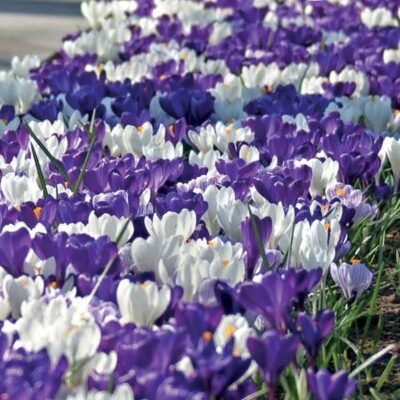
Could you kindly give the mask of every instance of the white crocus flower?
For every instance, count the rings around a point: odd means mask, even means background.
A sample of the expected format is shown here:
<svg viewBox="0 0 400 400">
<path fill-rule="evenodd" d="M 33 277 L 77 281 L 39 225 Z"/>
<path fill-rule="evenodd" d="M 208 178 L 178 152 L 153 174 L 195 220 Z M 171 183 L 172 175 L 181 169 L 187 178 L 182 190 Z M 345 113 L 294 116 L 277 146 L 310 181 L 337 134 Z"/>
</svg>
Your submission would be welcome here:
<svg viewBox="0 0 400 400">
<path fill-rule="evenodd" d="M 316 220 L 310 225 L 306 224 L 306 229 L 303 230 L 299 251 L 299 255 L 301 266 L 306 269 L 311 269 L 319 267 L 323 269 L 324 275 L 328 270 L 330 265 L 333 261 L 335 257 L 336 247 L 339 241 L 341 230 L 340 223 L 336 220 L 332 220 L 329 222 Z"/>
<path fill-rule="evenodd" d="M 40 65 L 40 60 L 38 56 L 34 55 L 27 55 L 21 60 L 18 56 L 14 56 L 11 61 L 11 68 L 15 75 L 21 78 L 27 78 L 29 77 L 29 73 L 31 69 L 38 68 Z"/>
<path fill-rule="evenodd" d="M 170 289 L 164 285 L 159 289 L 156 283 L 151 281 L 147 281 L 143 283 L 133 283 L 126 279 L 124 279 L 119 284 L 117 290 L 117 302 L 124 322 L 132 322 L 139 326 L 144 326 L 151 327 L 154 323 L 163 313 L 167 308 L 169 304 L 171 295 Z"/>
<path fill-rule="evenodd" d="M 389 161 L 390 162 L 394 178 L 395 193 L 398 187 L 400 175 L 400 140 L 396 140 L 395 138 L 391 137 L 385 137 L 382 148 L 383 153 L 382 156 L 385 154 Z"/>
<path fill-rule="evenodd" d="M 22 114 L 27 112 L 30 108 L 35 98 L 39 95 L 37 86 L 35 82 L 29 79 L 15 77 L 13 73 L 0 71 L 0 104 L 10 105 L 14 106 L 16 114 Z"/>
<path fill-rule="evenodd" d="M 183 145 L 180 141 L 175 145 L 169 141 L 165 141 L 165 136 L 166 132 L 165 130 L 165 126 L 161 124 L 157 133 L 151 136 L 151 139 L 147 146 L 143 148 L 143 155 L 148 159 L 156 160 L 159 159 L 167 159 L 172 160 L 176 158 L 182 157 L 183 153 Z"/>
<path fill-rule="evenodd" d="M 238 141 L 242 142 L 251 143 L 254 138 L 254 134 L 249 127 L 244 128 L 237 124 L 229 124 L 227 126 L 218 121 L 215 127 L 216 135 L 216 145 L 221 152 L 226 152 L 228 149 L 228 144 L 238 142 Z"/>
<path fill-rule="evenodd" d="M 84 17 L 92 28 L 98 28 L 105 20 L 111 12 L 111 3 L 106 2 L 102 1 L 96 1 L 92 0 L 90 1 L 86 1 L 81 3 L 81 12 Z"/>
<path fill-rule="evenodd" d="M 369 30 L 375 27 L 385 27 L 396 26 L 398 25 L 396 20 L 392 14 L 390 10 L 384 7 L 378 7 L 374 9 L 366 8 L 365 7 L 362 11 L 360 16 L 362 23 L 368 27 Z"/>
<path fill-rule="evenodd" d="M 188 132 L 189 139 L 198 150 L 202 152 L 207 152 L 213 149 L 216 142 L 216 132 L 214 127 L 210 123 L 206 126 L 200 128 L 200 132 L 198 133 L 192 130 Z"/>
<path fill-rule="evenodd" d="M 329 81 L 333 84 L 340 82 L 354 82 L 356 85 L 356 89 L 353 96 L 367 95 L 369 90 L 369 82 L 368 78 L 366 74 L 351 67 L 346 66 L 339 74 L 335 71 L 331 71 L 329 77 Z"/>
<path fill-rule="evenodd" d="M 112 241 L 116 241 L 124 226 L 128 218 L 124 217 L 119 218 L 113 215 L 104 214 L 99 217 L 98 218 L 93 210 L 89 215 L 88 224 L 86 225 L 81 222 L 69 224 L 60 224 L 57 230 L 68 233 L 69 235 L 74 234 L 86 234 L 94 238 L 98 238 L 102 236 L 108 236 Z M 132 222 L 129 222 L 123 234 L 118 247 L 122 247 L 127 242 L 134 232 L 134 227 Z"/>
<path fill-rule="evenodd" d="M 239 355 L 246 359 L 249 355 L 246 343 L 248 338 L 253 332 L 246 319 L 240 314 L 234 315 L 224 315 L 219 324 L 214 334 L 213 339 L 217 349 L 217 351 L 222 352 L 227 343 L 233 338 L 234 340 L 234 347 L 233 351 L 235 355 Z"/>
<path fill-rule="evenodd" d="M 64 135 L 65 131 L 65 126 L 62 120 L 57 120 L 51 123 L 48 119 L 43 121 L 30 121 L 28 125 L 37 137 L 38 136 L 41 140 L 47 140 L 53 135 Z"/>
<path fill-rule="evenodd" d="M 318 195 L 320 196 L 324 194 L 326 188 L 336 183 L 337 181 L 337 176 L 339 169 L 339 165 L 337 161 L 335 161 L 328 157 L 323 161 L 316 158 L 308 159 L 310 160 L 302 159 L 297 163 L 301 165 L 305 165 L 309 166 L 312 170 L 312 179 L 309 191 L 312 197 Z"/>
<path fill-rule="evenodd" d="M 240 158 L 246 161 L 246 163 L 250 163 L 254 162 L 259 161 L 260 157 L 259 151 L 258 151 L 257 147 L 253 146 L 242 145 L 239 151 L 239 158 Z"/>
<path fill-rule="evenodd" d="M 385 49 L 383 52 L 383 62 L 386 63 L 394 62 L 395 63 L 400 63 L 400 49 Z"/>
<path fill-rule="evenodd" d="M 43 279 L 39 278 L 33 279 L 27 276 L 21 276 L 17 278 L 13 278 L 11 275 L 7 275 L 3 281 L 3 289 L 4 299 L 8 301 L 9 307 L 13 318 L 19 318 L 21 315 L 21 306 L 23 302 L 28 300 L 40 298 L 43 293 L 44 287 L 44 283 Z"/>
<path fill-rule="evenodd" d="M 134 400 L 134 395 L 130 386 L 124 383 L 125 384 L 118 385 L 111 394 L 109 391 L 99 391 L 95 389 L 91 389 L 90 391 L 86 391 L 85 389 L 81 388 L 81 390 L 67 396 L 65 400 Z"/>
<path fill-rule="evenodd" d="M 181 235 L 183 242 L 190 238 L 196 227 L 196 215 L 194 211 L 190 211 L 185 208 L 178 213 L 169 211 L 160 218 L 155 213 L 152 220 L 148 217 L 145 218 L 145 225 L 148 232 L 151 236 L 160 240 L 167 239 L 171 237 Z"/>
<path fill-rule="evenodd" d="M 41 275 L 45 277 L 48 277 L 52 275 L 55 275 L 56 271 L 56 262 L 53 256 L 45 260 L 40 259 L 31 248 L 28 253 L 24 262 L 24 267 L 23 265 L 24 272 L 31 276 Z"/>
<path fill-rule="evenodd" d="M 221 159 L 225 160 L 229 160 L 229 157 L 227 153 L 222 154 L 217 150 L 210 150 L 203 152 L 196 153 L 191 150 L 189 154 L 189 163 L 193 165 L 195 164 L 201 167 L 205 167 L 209 170 L 215 170 L 215 164 L 217 160 Z"/>
<path fill-rule="evenodd" d="M 224 192 L 218 195 L 217 200 L 217 219 L 220 226 L 224 231 L 224 233 L 234 241 L 239 241 L 241 236 L 241 223 L 248 215 L 248 210 L 246 205 L 242 201 L 235 199 L 235 195 L 232 188 L 228 188 L 229 190 L 229 197 L 227 198 Z"/>
<path fill-rule="evenodd" d="M 202 219 L 205 223 L 210 235 L 217 235 L 220 231 L 221 228 L 218 221 L 217 216 L 217 207 L 219 202 L 228 203 L 234 194 L 232 189 L 223 187 L 220 189 L 213 185 L 209 185 L 206 189 L 203 194 L 203 198 L 208 204 L 208 208 L 202 217 Z"/>
<path fill-rule="evenodd" d="M 176 272 L 175 283 L 184 289 L 183 301 L 188 302 L 196 298 L 203 282 L 207 280 L 214 280 L 219 279 L 223 280 L 230 285 L 234 286 L 245 279 L 245 267 L 243 259 L 243 249 L 240 243 L 233 244 L 229 242 L 224 243 L 218 237 L 208 242 L 200 239 L 189 243 L 185 243 L 182 249 L 183 254 Z"/>
<path fill-rule="evenodd" d="M 281 203 L 275 204 L 267 202 L 263 199 L 263 204 L 258 208 L 253 209 L 253 213 L 259 217 L 259 218 L 263 218 L 267 217 L 271 218 L 272 224 L 272 231 L 269 239 L 266 246 L 270 249 L 275 249 L 281 237 L 288 234 L 292 231 L 294 220 L 294 209 L 291 205 L 286 212 L 284 208 Z"/>
<path fill-rule="evenodd" d="M 385 96 L 380 97 L 376 96 L 369 96 L 366 100 L 364 106 L 364 118 L 367 128 L 371 129 L 375 132 L 379 133 L 385 130 L 392 116 L 391 99 Z"/>
<path fill-rule="evenodd" d="M 53 363 L 56 362 L 62 355 L 66 355 L 70 363 L 82 361 L 94 356 L 100 343 L 101 337 L 100 329 L 94 321 L 93 317 L 88 310 L 86 299 L 78 298 L 66 298 L 59 296 L 46 302 L 39 300 L 33 300 L 23 303 L 21 309 L 21 318 L 18 319 L 15 325 L 15 329 L 19 336 L 15 346 L 22 347 L 28 351 L 36 352 L 46 348 Z"/>
<path fill-rule="evenodd" d="M 138 238 L 132 243 L 131 252 L 134 268 L 137 272 L 154 272 L 157 282 L 171 284 L 175 272 L 180 261 L 183 238 L 181 235 L 178 235 L 162 239 L 151 236 L 146 239 Z"/>
<path fill-rule="evenodd" d="M 34 178 L 25 176 L 18 176 L 13 173 L 9 173 L 1 178 L 0 188 L 6 200 L 13 206 L 17 206 L 24 202 L 31 201 L 35 203 L 42 197 L 42 192 Z"/>
</svg>

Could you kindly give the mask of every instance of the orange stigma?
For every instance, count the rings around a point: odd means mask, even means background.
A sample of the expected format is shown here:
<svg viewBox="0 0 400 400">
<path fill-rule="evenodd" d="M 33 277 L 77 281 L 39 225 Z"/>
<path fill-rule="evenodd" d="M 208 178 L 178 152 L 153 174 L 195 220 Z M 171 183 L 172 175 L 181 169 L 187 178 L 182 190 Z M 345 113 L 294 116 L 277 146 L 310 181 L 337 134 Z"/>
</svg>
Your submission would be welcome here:
<svg viewBox="0 0 400 400">
<path fill-rule="evenodd" d="M 335 194 L 340 197 L 341 197 L 345 195 L 345 189 L 341 188 L 337 188 L 339 189 L 336 189 Z"/>
<path fill-rule="evenodd" d="M 204 331 L 206 332 L 203 332 L 202 336 L 203 340 L 207 341 L 205 342 L 209 342 L 211 341 L 213 336 L 212 332 L 208 331 Z"/>
<path fill-rule="evenodd" d="M 324 224 L 324 228 L 326 232 L 328 232 L 330 228 L 330 223 L 328 222 Z"/>
<path fill-rule="evenodd" d="M 224 332 L 225 330 L 225 335 L 229 338 L 231 338 L 236 330 L 235 326 L 233 325 L 229 324 L 225 327 Z"/>
<path fill-rule="evenodd" d="M 226 259 L 222 260 L 222 264 L 221 262 L 223 268 L 224 268 L 228 267 L 229 263 L 230 263 L 228 259 Z"/>
<path fill-rule="evenodd" d="M 56 281 L 52 281 L 49 283 L 49 287 L 51 287 L 53 289 L 57 289 L 58 287 L 58 285 Z"/>
<path fill-rule="evenodd" d="M 41 212 L 42 207 L 41 209 L 41 207 L 37 207 L 35 208 L 34 208 L 33 212 L 36 218 L 39 219 Z"/>
<path fill-rule="evenodd" d="M 353 265 L 356 265 L 362 262 L 361 261 L 361 260 L 353 258 L 351 261 L 352 266 Z"/>
</svg>

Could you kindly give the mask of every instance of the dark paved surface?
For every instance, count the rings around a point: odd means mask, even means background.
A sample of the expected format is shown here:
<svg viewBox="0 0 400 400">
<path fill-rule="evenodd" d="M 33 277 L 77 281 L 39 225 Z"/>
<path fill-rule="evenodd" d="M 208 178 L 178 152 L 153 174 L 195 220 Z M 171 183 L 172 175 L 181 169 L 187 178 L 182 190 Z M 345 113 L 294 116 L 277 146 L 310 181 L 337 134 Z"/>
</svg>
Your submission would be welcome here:
<svg viewBox="0 0 400 400">
<path fill-rule="evenodd" d="M 80 15 L 80 2 L 77 0 L 49 0 L 45 1 L 41 0 L 0 0 L 0 69 L 8 69 L 11 58 L 15 55 L 22 57 L 27 54 L 37 54 L 40 58 L 45 58 L 61 47 L 61 39 L 66 35 L 77 31 L 86 28 L 85 21 Z"/>
</svg>

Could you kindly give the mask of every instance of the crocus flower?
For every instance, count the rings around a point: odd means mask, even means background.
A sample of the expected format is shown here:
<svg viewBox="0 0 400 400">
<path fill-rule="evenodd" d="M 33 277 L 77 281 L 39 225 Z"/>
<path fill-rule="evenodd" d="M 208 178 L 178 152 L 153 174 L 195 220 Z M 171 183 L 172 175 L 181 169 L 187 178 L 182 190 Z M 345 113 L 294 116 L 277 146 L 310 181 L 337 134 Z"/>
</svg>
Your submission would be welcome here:
<svg viewBox="0 0 400 400">
<path fill-rule="evenodd" d="M 269 331 L 260 338 L 250 337 L 247 341 L 247 346 L 250 354 L 261 369 L 264 379 L 268 387 L 273 390 L 278 380 L 280 375 L 285 369 L 295 358 L 299 343 L 297 337 L 291 335 L 283 336 L 275 331 Z"/>
<path fill-rule="evenodd" d="M 315 359 L 318 351 L 324 339 L 328 336 L 332 329 L 335 321 L 334 314 L 329 310 L 320 310 L 314 318 L 304 313 L 299 313 L 296 322 L 298 334 L 304 346 L 312 359 Z"/>
<path fill-rule="evenodd" d="M 285 278 L 281 276 L 279 272 L 273 272 L 265 275 L 262 279 L 260 283 L 248 282 L 241 285 L 238 292 L 239 300 L 244 307 L 253 312 L 264 317 L 272 327 L 281 332 L 285 332 L 288 323 L 290 306 L 295 293 L 293 289 L 285 283 Z"/>
<path fill-rule="evenodd" d="M 359 297 L 362 293 L 368 289 L 371 284 L 373 276 L 372 272 L 363 264 L 354 259 L 353 264 L 343 263 L 338 266 L 334 263 L 331 264 L 330 271 L 332 278 L 342 289 L 345 297 L 350 300 Z"/>
<path fill-rule="evenodd" d="M 343 400 L 349 398 L 355 390 L 356 384 L 355 380 L 349 377 L 348 373 L 344 371 L 340 371 L 334 374 L 330 374 L 326 369 L 322 369 L 316 372 L 309 370 L 307 372 L 307 379 L 309 391 L 315 396 L 316 400 Z"/>
</svg>

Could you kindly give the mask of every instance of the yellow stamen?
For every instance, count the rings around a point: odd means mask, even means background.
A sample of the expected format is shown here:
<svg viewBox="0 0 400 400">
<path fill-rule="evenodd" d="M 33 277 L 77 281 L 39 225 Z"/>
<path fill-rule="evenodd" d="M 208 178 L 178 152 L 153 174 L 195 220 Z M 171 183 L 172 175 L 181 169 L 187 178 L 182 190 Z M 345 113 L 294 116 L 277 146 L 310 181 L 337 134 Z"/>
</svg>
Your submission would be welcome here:
<svg viewBox="0 0 400 400">
<path fill-rule="evenodd" d="M 341 188 L 337 188 L 339 189 L 336 189 L 335 194 L 340 197 L 341 197 L 345 195 L 345 189 Z"/>
<path fill-rule="evenodd" d="M 144 283 L 140 283 L 139 286 L 140 288 L 144 289 L 148 287 L 149 285 L 149 283 L 147 282 L 142 282 Z"/>
<path fill-rule="evenodd" d="M 328 232 L 330 228 L 330 223 L 328 222 L 324 224 L 324 229 L 325 227 L 326 232 Z"/>
<path fill-rule="evenodd" d="M 248 157 L 250 152 L 248 148 L 244 148 L 242 153 L 245 158 L 246 158 Z"/>
<path fill-rule="evenodd" d="M 232 352 L 232 355 L 235 357 L 239 357 L 240 355 L 240 353 L 238 349 L 234 348 Z"/>
<path fill-rule="evenodd" d="M 203 340 L 207 341 L 205 342 L 209 342 L 211 341 L 213 336 L 212 332 L 208 331 L 204 331 L 206 332 L 203 332 L 202 336 Z"/>
<path fill-rule="evenodd" d="M 21 206 L 19 205 L 17 205 L 13 207 L 15 208 L 15 209 L 20 212 L 21 210 Z"/>
<path fill-rule="evenodd" d="M 66 181 L 64 181 L 64 187 L 67 188 L 69 187 L 69 183 Z"/>
<path fill-rule="evenodd" d="M 28 281 L 28 280 L 26 276 L 20 276 L 22 277 L 18 278 L 18 283 L 22 286 L 23 286 L 27 285 Z"/>
<path fill-rule="evenodd" d="M 215 242 L 210 240 L 210 241 L 207 242 L 208 247 L 213 248 L 217 247 L 216 246 L 216 243 Z"/>
<path fill-rule="evenodd" d="M 95 72 L 99 75 L 104 71 L 104 67 L 101 65 L 97 65 L 95 68 Z"/>
<path fill-rule="evenodd" d="M 139 135 L 142 134 L 142 133 L 144 129 L 143 125 L 139 126 L 136 128 Z"/>
<path fill-rule="evenodd" d="M 225 327 L 224 332 L 225 330 L 225 335 L 229 338 L 231 338 L 236 330 L 235 326 L 233 325 L 229 324 Z"/>
<path fill-rule="evenodd" d="M 271 93 L 273 91 L 273 87 L 268 85 L 269 86 L 264 86 L 263 91 L 263 93 Z"/>
<path fill-rule="evenodd" d="M 181 59 L 181 60 L 185 61 L 187 58 L 187 54 L 184 52 L 183 52 L 180 57 Z"/>
<path fill-rule="evenodd" d="M 57 289 L 58 287 L 58 285 L 56 281 L 53 281 L 49 283 L 49 286 L 54 289 Z"/>
<path fill-rule="evenodd" d="M 222 267 L 225 268 L 229 265 L 230 261 L 228 259 L 224 259 L 223 261 L 222 259 Z"/>
<path fill-rule="evenodd" d="M 397 109 L 394 111 L 395 115 L 396 116 L 400 116 L 400 109 Z"/>
<path fill-rule="evenodd" d="M 172 124 L 168 125 L 168 128 L 170 132 L 170 133 L 174 138 L 175 136 L 174 130 L 174 126 L 175 125 Z"/>
<path fill-rule="evenodd" d="M 34 208 L 33 212 L 36 218 L 39 219 L 39 218 L 41 211 L 41 207 L 38 207 Z"/>
</svg>

